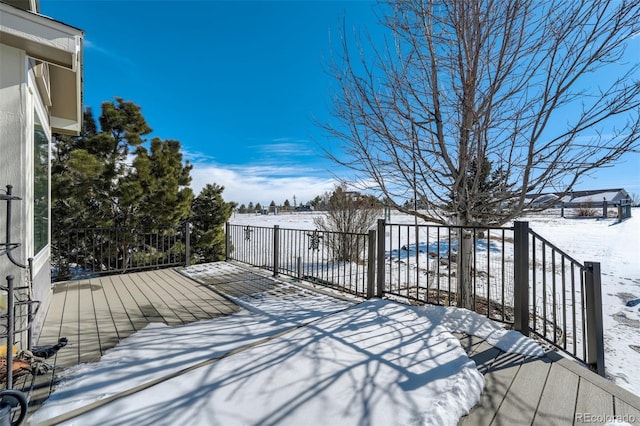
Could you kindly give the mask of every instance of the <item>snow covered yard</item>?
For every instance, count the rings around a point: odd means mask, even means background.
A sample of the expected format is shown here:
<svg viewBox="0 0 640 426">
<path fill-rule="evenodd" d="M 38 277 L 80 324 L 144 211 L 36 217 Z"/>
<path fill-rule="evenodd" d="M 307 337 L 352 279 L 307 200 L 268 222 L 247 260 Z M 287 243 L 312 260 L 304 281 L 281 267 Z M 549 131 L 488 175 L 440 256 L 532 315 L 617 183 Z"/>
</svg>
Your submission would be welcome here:
<svg viewBox="0 0 640 426">
<path fill-rule="evenodd" d="M 618 385 L 640 396 L 640 304 L 635 305 L 640 299 L 640 209 L 634 208 L 632 218 L 619 222 L 615 219 L 590 218 L 584 219 L 537 216 L 528 218 L 531 228 L 552 242 L 577 260 L 601 263 L 606 375 Z"/>
<path fill-rule="evenodd" d="M 506 351 L 530 355 L 542 355 L 542 349 L 534 342 L 513 331 L 507 331 L 483 317 L 466 310 L 433 306 L 413 307 L 382 300 L 353 303 L 308 291 L 295 285 L 281 282 L 272 289 L 236 299 L 245 309 L 237 314 L 176 327 L 153 324 L 122 341 L 97 363 L 80 365 L 67 371 L 63 382 L 30 421 L 36 424 L 85 406 L 115 399 L 110 403 L 70 420 L 67 424 L 90 425 L 134 424 L 138 425 L 285 424 L 295 425 L 352 424 L 456 424 L 477 402 L 484 384 L 483 378 L 451 332 L 462 332 L 479 336 Z M 196 275 L 232 266 L 224 263 L 189 267 Z M 131 388 L 139 391 L 125 396 Z M 184 370 L 189 366 L 199 366 L 191 370 Z M 156 386 L 145 386 L 156 381 Z"/>
<path fill-rule="evenodd" d="M 531 229 L 580 262 L 591 261 L 601 263 L 605 350 L 606 375 L 618 385 L 640 396 L 640 304 L 634 305 L 640 301 L 640 209 L 634 208 L 631 218 L 619 223 L 616 218 L 572 218 L 572 210 L 567 209 L 565 218 L 560 217 L 560 211 L 549 211 L 542 214 L 533 215 L 520 219 L 528 222 Z M 275 225 L 298 229 L 316 229 L 312 218 L 323 213 L 295 213 L 268 216 L 244 215 L 238 214 L 231 219 L 231 224 L 271 227 Z M 414 217 L 393 212 L 390 223 L 410 225 L 414 223 Z M 426 252 L 420 261 L 426 262 Z M 507 299 L 513 295 L 506 293 Z"/>
</svg>

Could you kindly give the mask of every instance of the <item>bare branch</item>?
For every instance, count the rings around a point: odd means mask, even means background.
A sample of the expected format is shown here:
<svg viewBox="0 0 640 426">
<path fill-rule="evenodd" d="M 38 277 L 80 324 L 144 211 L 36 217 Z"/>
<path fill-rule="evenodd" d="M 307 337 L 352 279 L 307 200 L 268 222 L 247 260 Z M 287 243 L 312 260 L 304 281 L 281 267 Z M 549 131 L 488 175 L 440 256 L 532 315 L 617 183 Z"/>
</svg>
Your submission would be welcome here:
<svg viewBox="0 0 640 426">
<path fill-rule="evenodd" d="M 637 77 L 640 64 L 620 64 L 629 40 L 640 31 L 640 2 L 625 0 L 541 1 L 397 0 L 382 4 L 380 22 L 388 31 L 383 44 L 370 37 L 353 52 L 343 29 L 341 50 L 332 69 L 339 86 L 333 105 L 333 120 L 321 125 L 343 150 L 331 158 L 350 169 L 397 207 L 441 224 L 454 220 L 461 224 L 502 224 L 533 208 L 527 194 L 550 190 L 567 192 L 592 170 L 613 164 L 623 155 L 640 148 L 640 84 Z M 424 209 L 418 213 L 404 207 L 406 202 L 418 198 Z"/>
</svg>

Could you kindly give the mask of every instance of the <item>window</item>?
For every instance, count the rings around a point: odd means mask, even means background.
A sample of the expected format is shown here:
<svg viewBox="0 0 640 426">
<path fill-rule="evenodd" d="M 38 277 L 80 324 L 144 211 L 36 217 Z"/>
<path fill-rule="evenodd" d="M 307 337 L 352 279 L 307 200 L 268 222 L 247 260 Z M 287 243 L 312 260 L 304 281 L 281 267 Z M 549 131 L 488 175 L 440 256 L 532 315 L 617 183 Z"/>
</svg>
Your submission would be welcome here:
<svg viewBox="0 0 640 426">
<path fill-rule="evenodd" d="M 34 204 L 33 208 L 34 214 L 34 255 L 49 244 L 49 140 L 47 134 L 35 114 L 36 118 L 34 129 Z"/>
</svg>

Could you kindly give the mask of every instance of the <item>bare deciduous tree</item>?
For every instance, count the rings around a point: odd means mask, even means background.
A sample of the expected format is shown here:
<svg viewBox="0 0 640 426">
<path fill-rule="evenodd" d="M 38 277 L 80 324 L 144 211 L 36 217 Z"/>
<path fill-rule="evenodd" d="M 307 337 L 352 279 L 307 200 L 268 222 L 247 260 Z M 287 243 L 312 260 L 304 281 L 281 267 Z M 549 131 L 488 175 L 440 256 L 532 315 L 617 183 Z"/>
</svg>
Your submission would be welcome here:
<svg viewBox="0 0 640 426">
<path fill-rule="evenodd" d="M 332 233 L 326 241 L 335 258 L 341 261 L 358 262 L 365 247 L 364 240 L 361 235 L 366 233 L 375 226 L 377 220 L 380 216 L 380 202 L 373 197 L 354 192 L 348 191 L 345 185 L 336 187 L 329 199 L 326 216 L 321 216 L 314 218 L 314 222 L 319 229 Z"/>
<path fill-rule="evenodd" d="M 526 195 L 550 191 L 568 193 L 584 174 L 613 163 L 640 145 L 640 65 L 637 60 L 630 64 L 622 63 L 628 42 L 640 33 L 640 3 L 636 0 L 535 0 L 396 0 L 381 4 L 381 22 L 389 31 L 384 43 L 370 38 L 354 55 L 343 31 L 341 50 L 332 70 L 340 86 L 332 108 L 335 120 L 321 125 L 342 144 L 345 157 L 333 155 L 335 161 L 356 171 L 357 177 L 400 210 L 437 223 L 463 225 L 500 225 L 530 210 L 546 208 L 542 203 L 533 204 Z M 471 289 L 470 271 L 458 271 L 458 297 L 467 308 Z M 459 255 L 469 257 L 473 248 L 469 239 L 459 238 Z"/>
<path fill-rule="evenodd" d="M 352 169 L 384 198 L 395 201 L 395 208 L 441 224 L 503 224 L 530 209 L 546 207 L 524 196 L 544 191 L 569 192 L 580 178 L 597 168 L 611 164 L 640 145 L 640 100 L 639 63 L 621 64 L 627 43 L 640 32 L 640 3 L 636 1 L 496 0 L 401 0 L 384 3 L 381 22 L 389 31 L 386 43 L 370 42 L 354 55 L 343 33 L 341 51 L 332 69 L 340 89 L 334 101 L 333 122 L 320 124 L 343 145 L 345 157 L 333 155 L 334 160 Z M 408 201 L 414 199 L 426 209 L 416 213 Z M 478 174 L 478 165 L 488 162 L 490 169 Z"/>
</svg>

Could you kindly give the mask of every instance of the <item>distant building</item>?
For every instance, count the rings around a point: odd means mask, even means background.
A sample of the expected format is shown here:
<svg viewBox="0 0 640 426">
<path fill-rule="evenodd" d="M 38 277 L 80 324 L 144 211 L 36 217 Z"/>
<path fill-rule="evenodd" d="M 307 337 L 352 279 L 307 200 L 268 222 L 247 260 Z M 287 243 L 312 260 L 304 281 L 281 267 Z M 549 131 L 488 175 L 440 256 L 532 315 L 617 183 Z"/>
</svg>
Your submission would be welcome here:
<svg viewBox="0 0 640 426">
<path fill-rule="evenodd" d="M 567 196 L 563 197 L 562 202 L 564 202 L 566 207 L 571 207 L 567 204 L 575 205 L 574 204 L 580 205 L 586 203 L 595 203 L 600 204 L 605 201 L 610 204 L 615 204 L 623 200 L 629 199 L 630 197 L 626 190 L 620 188 L 616 189 L 595 190 L 585 191 L 574 191 Z"/>
<path fill-rule="evenodd" d="M 627 200 L 631 198 L 625 189 L 619 188 L 613 189 L 590 190 L 578 191 L 572 191 L 564 195 L 561 193 L 543 193 L 527 196 L 532 205 L 548 205 L 551 207 L 558 207 L 563 206 L 569 208 L 589 206 L 602 206 L 604 201 L 612 205 L 617 204 L 623 200 Z"/>
</svg>

